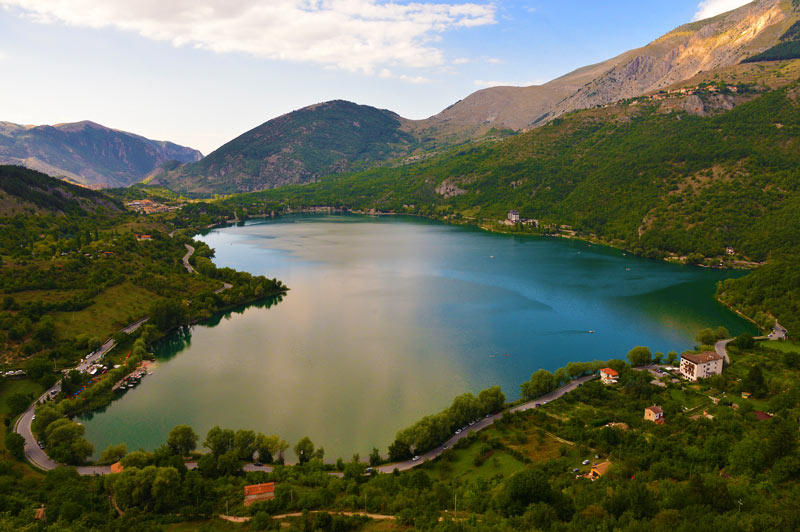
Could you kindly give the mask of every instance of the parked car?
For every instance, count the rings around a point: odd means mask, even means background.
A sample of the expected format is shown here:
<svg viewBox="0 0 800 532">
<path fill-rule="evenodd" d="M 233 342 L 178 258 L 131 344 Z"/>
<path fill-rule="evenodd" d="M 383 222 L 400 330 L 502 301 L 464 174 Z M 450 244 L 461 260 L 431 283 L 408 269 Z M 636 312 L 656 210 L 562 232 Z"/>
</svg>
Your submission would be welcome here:
<svg viewBox="0 0 800 532">
<path fill-rule="evenodd" d="M 412 458 L 412 461 L 416 461 L 420 460 L 420 457 L 417 455 Z"/>
<path fill-rule="evenodd" d="M 589 465 L 590 461 L 587 459 L 582 462 L 582 465 Z"/>
<path fill-rule="evenodd" d="M 456 435 L 461 433 L 462 431 L 462 429 L 457 429 L 455 432 Z"/>
</svg>

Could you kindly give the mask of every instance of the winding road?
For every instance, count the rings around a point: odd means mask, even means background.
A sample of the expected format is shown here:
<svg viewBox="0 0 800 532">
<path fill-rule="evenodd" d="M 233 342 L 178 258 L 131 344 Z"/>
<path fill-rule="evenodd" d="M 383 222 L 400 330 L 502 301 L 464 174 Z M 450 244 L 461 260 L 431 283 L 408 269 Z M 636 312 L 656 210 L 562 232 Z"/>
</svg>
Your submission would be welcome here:
<svg viewBox="0 0 800 532">
<path fill-rule="evenodd" d="M 187 248 L 187 253 L 183 256 L 182 261 L 184 266 L 188 272 L 196 274 L 197 272 L 192 266 L 189 262 L 189 259 L 194 252 L 195 252 L 195 248 L 189 244 L 185 244 L 186 250 Z M 233 287 L 233 285 L 227 282 L 223 282 L 223 287 L 219 288 L 214 291 L 215 294 L 219 294 Z"/>
<path fill-rule="evenodd" d="M 60 381 L 47 390 L 19 416 L 14 426 L 14 431 L 23 436 L 25 440 L 25 456 L 33 464 L 43 470 L 52 470 L 60 465 L 48 457 L 46 453 L 40 449 L 31 429 L 35 407 L 40 401 L 57 394 L 61 391 Z M 102 358 L 117 345 L 111 337 L 99 348 L 86 357 L 75 369 L 82 372 L 98 360 Z M 86 466 L 77 468 L 81 475 L 104 474 L 110 472 L 109 467 L 97 466 Z M 128 334 L 133 332 L 146 322 L 149 318 L 143 318 L 125 327 L 119 331 Z"/>
<path fill-rule="evenodd" d="M 477 432 L 490 426 L 497 420 L 501 418 L 504 412 L 500 412 L 482 419 L 462 430 L 459 434 L 455 434 L 443 444 L 419 456 L 418 460 L 409 460 L 375 467 L 374 470 L 384 473 L 391 473 L 395 469 L 402 471 L 411 469 L 437 457 L 460 440 L 468 436 L 470 432 Z M 533 400 L 511 408 L 510 412 L 515 412 L 531 410 L 560 397 L 574 390 L 586 382 L 598 376 L 596 375 L 589 375 L 577 379 L 551 392 Z"/>
<path fill-rule="evenodd" d="M 14 424 L 14 431 L 23 436 L 25 443 L 25 456 L 30 463 L 43 470 L 52 470 L 60 465 L 49 457 L 39 446 L 37 441 L 32 432 L 32 425 L 36 405 L 48 398 L 57 395 L 61 390 L 60 381 L 47 390 L 22 413 Z M 75 369 L 84 373 L 91 365 L 102 358 L 117 345 L 112 336 L 101 346 L 82 360 Z M 110 466 L 80 466 L 76 468 L 80 475 L 102 475 L 110 473 Z M 189 273 L 197 273 L 189 262 L 189 258 L 194 253 L 195 248 L 185 243 L 187 252 L 182 259 L 183 264 Z M 149 320 L 147 316 L 130 324 L 119 331 L 128 334 L 132 333 Z M 270 466 L 256 466 L 248 464 L 243 468 L 247 471 L 273 471 Z M 223 286 L 214 292 L 220 293 L 233 287 L 230 283 L 223 282 Z M 191 462 L 186 465 L 190 469 L 196 468 L 196 463 Z M 170 235 L 174 234 L 174 230 Z"/>
<path fill-rule="evenodd" d="M 20 416 L 13 429 L 25 438 L 26 442 L 25 451 L 25 456 L 32 464 L 44 470 L 51 470 L 61 465 L 49 458 L 39 446 L 31 431 L 31 424 L 35 405 L 41 400 L 47 397 L 51 391 L 60 391 L 60 385 L 56 384 L 46 392 Z M 443 444 L 421 455 L 418 460 L 410 460 L 374 467 L 377 472 L 390 473 L 397 469 L 401 471 L 409 470 L 440 455 L 443 451 L 452 446 L 471 432 L 477 432 L 490 426 L 498 419 L 502 417 L 504 411 L 481 419 L 457 434 L 454 435 Z M 538 398 L 511 408 L 509 412 L 517 412 L 533 409 L 558 398 L 572 391 L 586 382 L 596 377 L 596 375 L 589 375 L 577 379 L 553 391 Z M 75 469 L 81 475 L 105 475 L 110 473 L 110 466 L 80 466 Z M 91 362 L 83 362 L 80 367 L 86 367 L 106 353 L 114 346 L 113 340 L 109 340 L 104 346 L 91 355 Z M 273 467 L 265 465 L 257 466 L 252 463 L 248 463 L 243 466 L 243 470 L 248 472 L 255 471 L 272 472 Z M 134 330 L 146 321 L 146 318 L 122 330 L 128 332 Z M 189 470 L 197 468 L 197 462 L 187 462 L 186 465 Z M 338 472 L 330 472 L 334 475 L 342 475 Z"/>
<path fill-rule="evenodd" d="M 195 252 L 195 248 L 189 244 L 185 244 L 186 250 L 187 248 L 187 253 L 183 256 L 182 261 L 184 266 L 189 273 L 197 273 L 196 271 L 189 262 L 189 259 L 194 252 Z"/>
</svg>

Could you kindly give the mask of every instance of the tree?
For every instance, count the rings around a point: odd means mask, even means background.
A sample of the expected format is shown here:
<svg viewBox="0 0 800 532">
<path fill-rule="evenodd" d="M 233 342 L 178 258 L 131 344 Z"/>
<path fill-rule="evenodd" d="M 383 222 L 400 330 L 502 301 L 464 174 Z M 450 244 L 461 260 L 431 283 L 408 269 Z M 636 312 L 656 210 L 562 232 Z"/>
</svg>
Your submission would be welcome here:
<svg viewBox="0 0 800 532">
<path fill-rule="evenodd" d="M 697 333 L 695 338 L 699 345 L 712 345 L 716 342 L 717 338 L 714 330 L 710 328 L 702 329 Z"/>
<path fill-rule="evenodd" d="M 255 432 L 251 430 L 239 429 L 241 430 L 236 431 L 234 438 L 234 448 L 236 449 L 239 459 L 247 461 L 253 459 L 253 456 L 257 448 L 257 438 Z"/>
<path fill-rule="evenodd" d="M 511 477 L 506 483 L 498 501 L 500 510 L 507 515 L 521 515 L 530 504 L 538 502 L 550 503 L 553 498 L 553 492 L 546 475 L 542 471 L 535 469 L 529 469 L 520 472 Z"/>
<path fill-rule="evenodd" d="M 77 464 L 81 463 L 93 453 L 94 449 L 91 443 L 86 440 L 83 436 L 85 432 L 84 426 L 71 421 L 65 418 L 61 418 L 48 425 L 45 431 L 46 439 L 49 446 L 48 452 L 51 458 L 59 462 L 71 464 Z"/>
<path fill-rule="evenodd" d="M 127 446 L 123 443 L 118 445 L 110 445 L 101 455 L 97 462 L 100 465 L 109 465 L 121 460 L 127 454 Z"/>
<path fill-rule="evenodd" d="M 674 365 L 675 361 L 677 360 L 678 356 L 677 352 L 673 351 L 669 351 L 667 355 L 667 361 L 669 365 Z"/>
<path fill-rule="evenodd" d="M 522 394 L 525 399 L 532 399 L 546 394 L 555 389 L 555 377 L 549 370 L 540 369 L 532 374 L 530 380 L 522 384 L 521 387 Z"/>
<path fill-rule="evenodd" d="M 481 391 L 478 396 L 478 400 L 481 406 L 482 413 L 486 414 L 501 411 L 505 403 L 505 397 L 501 390 L 500 386 L 494 386 Z"/>
<path fill-rule="evenodd" d="M 28 395 L 21 392 L 16 392 L 8 397 L 6 401 L 10 414 L 12 418 L 26 410 L 31 403 L 31 399 Z"/>
<path fill-rule="evenodd" d="M 299 440 L 295 446 L 294 451 L 301 465 L 306 463 L 313 458 L 315 448 L 310 438 L 306 436 Z"/>
<path fill-rule="evenodd" d="M 196 448 L 198 439 L 197 435 L 189 425 L 177 425 L 170 430 L 167 440 L 167 446 L 176 454 L 182 456 L 187 456 Z"/>
<path fill-rule="evenodd" d="M 179 301 L 171 299 L 162 300 L 154 302 L 151 306 L 149 314 L 149 322 L 154 325 L 161 331 L 167 331 L 175 327 L 186 324 L 188 315 L 186 307 Z"/>
<path fill-rule="evenodd" d="M 648 347 L 640 346 L 636 346 L 628 352 L 627 357 L 631 365 L 635 367 L 647 365 L 651 363 L 651 352 Z"/>
<path fill-rule="evenodd" d="M 752 349 L 755 345 L 755 341 L 752 335 L 747 333 L 743 333 L 730 342 L 730 345 L 742 350 Z"/>
<path fill-rule="evenodd" d="M 757 397 L 763 397 L 767 392 L 767 387 L 760 365 L 754 365 L 749 369 L 748 373 L 742 381 L 742 385 L 745 390 L 750 392 Z"/>
<path fill-rule="evenodd" d="M 35 338 L 45 345 L 50 345 L 53 341 L 55 333 L 55 324 L 53 318 L 50 316 L 44 316 L 36 326 L 33 333 Z"/>
<path fill-rule="evenodd" d="M 379 450 L 377 448 L 373 448 L 372 451 L 369 456 L 369 463 L 371 467 L 374 467 L 380 464 L 382 461 Z"/>
<path fill-rule="evenodd" d="M 24 457 L 25 439 L 19 434 L 10 430 L 5 437 L 5 444 L 6 448 L 13 457 L 21 461 Z"/>
<path fill-rule="evenodd" d="M 235 432 L 230 429 L 222 429 L 216 426 L 208 431 L 206 438 L 203 443 L 203 445 L 211 450 L 212 454 L 216 457 L 226 453 L 234 447 Z"/>
</svg>

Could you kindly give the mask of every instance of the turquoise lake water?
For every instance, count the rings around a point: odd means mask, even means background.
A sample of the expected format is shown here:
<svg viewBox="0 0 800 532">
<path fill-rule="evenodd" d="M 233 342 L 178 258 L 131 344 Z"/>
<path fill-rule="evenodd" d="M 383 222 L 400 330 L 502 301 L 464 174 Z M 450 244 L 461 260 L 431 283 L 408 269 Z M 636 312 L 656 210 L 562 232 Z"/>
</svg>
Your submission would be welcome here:
<svg viewBox="0 0 800 532">
<path fill-rule="evenodd" d="M 99 452 L 111 444 L 125 442 L 129 449 L 151 449 L 164 442 L 172 425 L 190 423 L 202 437 L 211 426 L 251 429 L 281 436 L 292 444 L 305 435 L 326 449 L 326 459 L 347 458 L 358 451 L 363 457 L 375 446 L 385 453 L 397 430 L 447 406 L 455 395 L 499 384 L 510 400 L 519 397 L 519 385 L 540 367 L 554 370 L 570 361 L 621 358 L 637 344 L 662 352 L 691 348 L 698 328 L 723 325 L 734 334 L 753 331 L 752 327 L 712 299 L 717 281 L 738 274 L 640 259 L 609 248 L 561 239 L 505 236 L 408 217 L 370 217 L 350 215 L 298 215 L 213 230 L 199 237 L 216 250 L 215 264 L 279 278 L 292 289 L 280 301 L 271 300 L 223 316 L 166 339 L 157 349 L 158 367 L 139 386 L 101 412 L 85 418 L 87 436 Z"/>
</svg>

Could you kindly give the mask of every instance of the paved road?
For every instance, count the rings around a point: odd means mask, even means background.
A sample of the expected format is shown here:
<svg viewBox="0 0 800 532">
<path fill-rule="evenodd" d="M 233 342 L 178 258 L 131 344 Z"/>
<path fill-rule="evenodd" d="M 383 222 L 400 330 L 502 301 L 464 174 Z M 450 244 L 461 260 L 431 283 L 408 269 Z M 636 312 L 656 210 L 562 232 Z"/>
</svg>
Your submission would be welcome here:
<svg viewBox="0 0 800 532">
<path fill-rule="evenodd" d="M 223 282 L 223 287 L 220 288 L 214 291 L 214 293 L 218 294 L 222 292 L 231 288 L 232 288 L 233 285 L 229 283 L 225 282 Z"/>
<path fill-rule="evenodd" d="M 766 336 L 754 337 L 754 340 L 766 340 L 773 341 L 786 339 L 787 335 L 787 330 L 777 322 L 772 331 Z M 731 362 L 726 349 L 727 344 L 731 342 L 734 338 L 717 341 L 715 345 L 715 351 L 724 358 L 726 364 L 730 364 Z"/>
<path fill-rule="evenodd" d="M 715 343 L 715 350 L 718 355 L 722 356 L 726 364 L 731 364 L 730 358 L 727 352 L 726 348 L 727 344 L 733 340 L 732 338 L 728 339 L 721 340 Z"/>
<path fill-rule="evenodd" d="M 468 436 L 470 432 L 476 432 L 490 426 L 498 419 L 502 417 L 502 412 L 481 419 L 473 425 L 468 427 L 459 434 L 455 434 L 443 444 L 421 455 L 418 460 L 410 460 L 381 466 L 374 468 L 377 472 L 390 473 L 395 469 L 402 471 L 408 470 L 440 455 L 447 448 L 452 448 L 455 443 Z M 575 389 L 584 383 L 596 377 L 596 375 L 590 375 L 575 380 L 556 390 L 538 398 L 512 408 L 511 412 L 525 411 L 536 408 L 542 404 L 556 399 Z"/>
<path fill-rule="evenodd" d="M 45 470 L 55 469 L 59 464 L 49 458 L 45 452 L 39 448 L 38 443 L 32 432 L 31 425 L 33 420 L 35 405 L 50 396 L 55 395 L 61 391 L 60 381 L 46 391 L 20 416 L 14 426 L 14 431 L 22 435 L 25 440 L 25 456 L 34 465 Z M 116 345 L 112 337 L 99 348 L 84 359 L 75 369 L 82 372 L 95 362 L 100 359 Z M 129 334 L 137 329 L 149 319 L 144 317 L 120 330 Z M 78 468 L 80 474 L 103 474 L 95 471 L 104 468 L 96 466 Z"/>
<path fill-rule="evenodd" d="M 187 252 L 182 259 L 183 264 L 189 273 L 197 273 L 195 269 L 193 268 L 189 262 L 189 259 L 194 252 L 195 252 L 195 248 L 189 244 L 185 244 Z"/>
</svg>

